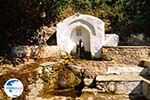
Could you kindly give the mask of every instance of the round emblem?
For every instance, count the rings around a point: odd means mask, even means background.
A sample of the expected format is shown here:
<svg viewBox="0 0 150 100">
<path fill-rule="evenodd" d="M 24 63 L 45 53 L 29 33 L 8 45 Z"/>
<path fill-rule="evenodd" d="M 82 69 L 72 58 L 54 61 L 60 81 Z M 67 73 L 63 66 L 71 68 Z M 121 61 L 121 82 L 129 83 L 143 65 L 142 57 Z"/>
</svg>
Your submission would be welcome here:
<svg viewBox="0 0 150 100">
<path fill-rule="evenodd" d="M 10 97 L 15 98 L 21 95 L 23 91 L 23 85 L 21 81 L 17 79 L 13 78 L 11 79 L 9 79 L 4 85 L 4 90 L 6 94 Z"/>
</svg>

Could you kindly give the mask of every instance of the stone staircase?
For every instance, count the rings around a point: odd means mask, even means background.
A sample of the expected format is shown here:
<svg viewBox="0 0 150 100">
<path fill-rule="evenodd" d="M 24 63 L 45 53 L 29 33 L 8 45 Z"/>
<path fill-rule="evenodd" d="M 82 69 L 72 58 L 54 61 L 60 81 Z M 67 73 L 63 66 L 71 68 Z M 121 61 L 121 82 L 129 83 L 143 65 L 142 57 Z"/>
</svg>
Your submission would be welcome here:
<svg viewBox="0 0 150 100">
<path fill-rule="evenodd" d="M 96 80 L 96 87 L 95 85 L 94 90 L 95 88 L 97 93 L 103 93 L 117 95 L 126 95 L 130 96 L 129 99 L 125 99 L 126 100 L 130 100 L 132 97 L 133 99 L 134 100 L 146 100 L 146 99 L 150 100 L 150 61 L 145 61 L 147 60 L 143 61 L 142 60 L 143 67 L 141 67 L 136 65 L 132 65 L 116 64 L 112 65 L 107 67 L 106 72 L 105 74 L 101 75 L 97 75 Z M 91 85 L 93 81 L 92 79 L 85 78 L 87 79 L 84 80 L 87 87 Z M 84 92 L 89 90 L 87 88 L 82 90 L 84 91 Z M 137 99 L 140 98 L 142 99 Z M 114 100 L 113 98 L 112 100 Z"/>
<path fill-rule="evenodd" d="M 116 64 L 112 62 L 91 61 L 84 61 L 80 62 L 80 61 L 70 65 L 73 71 L 80 72 L 80 69 L 85 69 L 85 74 L 89 74 L 93 77 L 86 76 L 85 80 L 84 78 L 85 86 L 82 91 L 82 93 L 80 97 L 76 97 L 73 99 L 71 98 L 73 97 L 55 96 L 48 99 L 44 99 L 41 97 L 36 97 L 35 95 L 35 100 L 64 100 L 68 99 L 72 100 L 150 100 L 150 76 L 149 78 L 150 72 L 149 61 L 144 60 L 144 62 L 142 59 L 141 63 L 144 64 L 140 66 L 136 65 Z M 47 62 L 49 63 L 44 63 L 40 65 L 42 66 L 46 66 L 43 68 L 47 68 L 44 70 L 48 70 L 51 71 L 51 65 L 55 64 L 57 62 Z M 93 75 L 94 76 L 97 75 L 94 79 Z M 41 72 L 41 70 L 37 72 Z"/>
</svg>

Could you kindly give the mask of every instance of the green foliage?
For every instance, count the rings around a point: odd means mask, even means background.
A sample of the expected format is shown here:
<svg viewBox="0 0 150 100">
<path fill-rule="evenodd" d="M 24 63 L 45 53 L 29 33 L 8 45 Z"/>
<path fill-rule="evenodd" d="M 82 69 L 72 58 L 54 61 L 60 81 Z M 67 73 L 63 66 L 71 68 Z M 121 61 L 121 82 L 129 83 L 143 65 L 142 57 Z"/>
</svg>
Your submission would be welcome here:
<svg viewBox="0 0 150 100">
<path fill-rule="evenodd" d="M 149 18 L 145 16 L 150 16 L 150 13 L 148 9 L 150 9 L 150 7 L 148 7 L 149 2 L 147 1 L 149 0 L 117 0 L 115 4 L 115 9 L 116 13 L 115 11 L 117 18 L 118 16 L 118 24 L 120 24 L 116 26 L 118 26 L 122 25 L 121 26 L 119 31 L 122 31 L 130 33 L 137 33 L 137 32 L 141 33 L 145 33 L 147 32 L 146 30 L 148 29 L 147 25 L 149 25 L 149 21 L 148 23 L 146 22 L 150 19 Z"/>
<path fill-rule="evenodd" d="M 150 27 L 150 1 L 148 0 L 1 0 L 0 3 L 0 10 L 1 14 L 0 19 L 0 39 L 1 51 L 6 51 L 6 49 L 9 49 L 9 44 L 14 45 L 12 46 L 19 44 L 38 44 L 37 41 L 32 37 L 37 34 L 37 29 L 44 25 L 48 25 L 55 24 L 67 17 L 72 15 L 77 12 L 88 14 L 95 16 L 102 19 L 105 23 L 105 26 L 106 32 L 116 33 L 120 33 L 122 36 L 127 35 L 129 36 L 130 34 L 137 33 L 143 33 L 147 36 L 149 36 Z M 5 43 L 5 45 L 2 44 Z"/>
</svg>

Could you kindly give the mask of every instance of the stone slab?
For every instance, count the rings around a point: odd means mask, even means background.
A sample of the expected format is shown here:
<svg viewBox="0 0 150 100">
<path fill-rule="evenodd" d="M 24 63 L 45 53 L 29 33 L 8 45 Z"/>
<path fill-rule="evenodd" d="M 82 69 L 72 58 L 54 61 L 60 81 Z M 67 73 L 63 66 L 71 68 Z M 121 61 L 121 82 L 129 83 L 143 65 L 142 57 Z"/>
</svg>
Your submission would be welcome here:
<svg viewBox="0 0 150 100">
<path fill-rule="evenodd" d="M 117 46 L 119 42 L 119 36 L 116 34 L 105 34 L 105 46 Z"/>
<path fill-rule="evenodd" d="M 120 64 L 116 65 L 116 64 L 112 66 L 107 68 L 107 74 L 119 74 L 117 75 L 124 74 L 141 74 L 139 73 L 143 71 L 141 70 L 145 69 L 136 65 L 127 65 L 123 64 L 119 65 Z"/>
<path fill-rule="evenodd" d="M 93 81 L 93 79 L 86 79 L 88 78 L 84 79 L 85 86 L 89 86 Z"/>
<path fill-rule="evenodd" d="M 99 75 L 96 77 L 96 81 L 141 81 L 142 79 L 142 77 L 138 75 L 134 75 L 130 74 L 132 75 Z"/>
<path fill-rule="evenodd" d="M 132 94 L 141 95 L 142 93 L 141 88 L 142 90 L 142 77 L 138 75 L 134 75 L 130 74 L 131 75 L 98 75 L 96 79 L 97 83 L 96 87 L 100 90 L 102 91 L 100 92 L 108 93 L 123 94 Z"/>
</svg>

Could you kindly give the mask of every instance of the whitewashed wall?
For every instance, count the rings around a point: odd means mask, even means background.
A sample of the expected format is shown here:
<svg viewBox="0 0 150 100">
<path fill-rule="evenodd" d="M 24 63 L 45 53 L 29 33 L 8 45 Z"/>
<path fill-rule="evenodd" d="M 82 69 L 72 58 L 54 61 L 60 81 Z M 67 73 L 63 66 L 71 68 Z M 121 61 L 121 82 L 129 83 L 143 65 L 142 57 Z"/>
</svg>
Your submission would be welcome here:
<svg viewBox="0 0 150 100">
<path fill-rule="evenodd" d="M 77 44 L 77 42 L 79 39 L 80 38 L 73 35 L 75 34 L 73 30 L 78 27 L 81 27 L 83 31 L 83 36 L 81 37 L 83 40 L 86 50 L 90 50 L 92 55 L 92 56 L 99 57 L 100 57 L 99 51 L 104 44 L 105 40 L 104 27 L 104 22 L 100 19 L 97 18 L 93 16 L 81 14 L 78 15 L 74 15 L 68 18 L 67 18 L 61 22 L 57 24 L 57 44 L 60 49 L 68 53 L 72 52 L 70 51 L 75 51 L 75 47 Z"/>
</svg>

